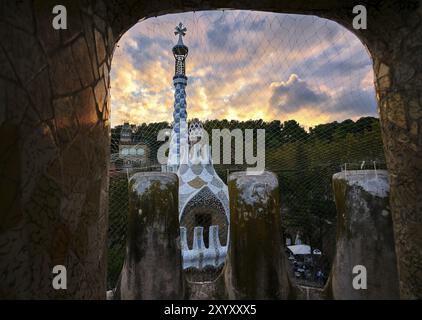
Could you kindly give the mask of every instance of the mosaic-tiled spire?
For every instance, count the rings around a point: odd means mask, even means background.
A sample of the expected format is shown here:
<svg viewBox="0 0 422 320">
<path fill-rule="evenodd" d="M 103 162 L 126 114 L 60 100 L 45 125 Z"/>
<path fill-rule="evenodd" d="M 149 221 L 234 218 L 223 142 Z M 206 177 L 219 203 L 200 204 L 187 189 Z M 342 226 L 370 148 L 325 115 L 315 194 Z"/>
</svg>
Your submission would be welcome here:
<svg viewBox="0 0 422 320">
<path fill-rule="evenodd" d="M 176 172 L 185 149 L 187 153 L 188 143 L 188 134 L 186 105 L 186 95 L 185 88 L 187 84 L 187 78 L 185 74 L 185 63 L 188 52 L 188 47 L 183 44 L 183 36 L 185 36 L 187 30 L 181 22 L 176 28 L 175 35 L 179 35 L 178 43 L 172 49 L 175 59 L 175 74 L 173 78 L 173 82 L 175 87 L 175 96 L 173 118 L 174 122 L 172 132 L 170 146 L 168 164 L 170 171 Z"/>
</svg>

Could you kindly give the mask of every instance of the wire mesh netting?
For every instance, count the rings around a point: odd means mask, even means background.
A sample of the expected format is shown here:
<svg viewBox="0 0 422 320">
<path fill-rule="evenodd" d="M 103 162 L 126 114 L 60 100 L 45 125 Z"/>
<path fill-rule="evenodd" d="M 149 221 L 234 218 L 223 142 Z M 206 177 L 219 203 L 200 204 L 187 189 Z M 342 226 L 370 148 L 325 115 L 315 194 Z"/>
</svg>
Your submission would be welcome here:
<svg viewBox="0 0 422 320">
<path fill-rule="evenodd" d="M 189 119 L 200 118 L 212 144 L 212 129 L 241 130 L 244 143 L 258 144 L 256 129 L 265 129 L 265 168 L 277 174 L 280 186 L 283 244 L 286 238 L 294 239 L 298 233 L 302 240 L 323 252 L 322 259 L 312 266 L 315 270 L 323 268 L 328 275 L 334 249 L 336 214 L 331 185 L 332 174 L 345 169 L 384 169 L 384 157 L 372 78 L 371 60 L 362 44 L 349 32 L 334 22 L 311 16 L 291 15 L 242 11 L 214 11 L 163 16 L 143 21 L 127 32 L 120 41 L 113 60 L 112 77 L 112 113 L 109 221 L 108 286 L 114 288 L 124 259 L 127 230 L 128 190 L 128 177 L 136 171 L 159 171 L 163 168 L 157 160 L 157 151 L 164 142 L 157 141 L 158 131 L 172 126 L 173 98 L 172 78 L 174 70 L 174 60 L 171 50 L 176 41 L 173 32 L 176 25 L 182 20 L 189 30 L 184 40 L 189 49 L 186 74 L 189 80 L 187 88 L 187 110 Z M 192 247 L 194 227 L 202 227 L 205 246 L 209 247 L 210 225 L 220 225 L 220 231 L 226 227 L 223 221 L 214 221 L 210 212 L 200 211 L 186 225 L 190 230 L 187 241 Z M 214 164 L 217 174 L 225 183 L 230 172 L 245 170 L 249 164 L 235 164 L 235 146 L 233 142 L 230 149 L 223 149 L 233 161 L 229 164 Z M 216 267 L 185 271 L 191 281 L 210 281 L 221 272 L 222 265 Z M 246 128 L 255 130 L 253 136 L 245 135 Z M 227 239 L 220 238 L 221 245 L 227 245 Z"/>
</svg>

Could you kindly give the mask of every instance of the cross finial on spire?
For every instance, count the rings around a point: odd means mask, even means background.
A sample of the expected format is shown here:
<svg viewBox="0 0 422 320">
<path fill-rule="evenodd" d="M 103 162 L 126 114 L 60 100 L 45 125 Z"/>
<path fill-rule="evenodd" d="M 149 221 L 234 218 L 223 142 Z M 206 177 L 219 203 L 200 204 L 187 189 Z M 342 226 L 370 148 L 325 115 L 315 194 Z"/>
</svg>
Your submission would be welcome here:
<svg viewBox="0 0 422 320">
<path fill-rule="evenodd" d="M 175 31 L 175 35 L 179 35 L 179 38 L 177 44 L 173 47 L 172 51 L 175 58 L 176 59 L 175 64 L 175 76 L 178 75 L 185 77 L 185 60 L 188 54 L 188 47 L 184 45 L 182 37 L 185 36 L 187 29 L 184 25 L 180 22 L 178 26 L 176 26 Z"/>
<path fill-rule="evenodd" d="M 184 25 L 180 22 L 178 26 L 176 26 L 175 30 L 175 35 L 179 35 L 178 44 L 179 45 L 183 45 L 183 41 L 182 37 L 185 36 L 187 29 Z"/>
<path fill-rule="evenodd" d="M 180 22 L 178 26 L 176 26 L 175 30 L 175 35 L 179 35 L 181 38 L 181 36 L 185 36 L 187 30 L 186 27 L 185 28 L 181 22 Z"/>
</svg>

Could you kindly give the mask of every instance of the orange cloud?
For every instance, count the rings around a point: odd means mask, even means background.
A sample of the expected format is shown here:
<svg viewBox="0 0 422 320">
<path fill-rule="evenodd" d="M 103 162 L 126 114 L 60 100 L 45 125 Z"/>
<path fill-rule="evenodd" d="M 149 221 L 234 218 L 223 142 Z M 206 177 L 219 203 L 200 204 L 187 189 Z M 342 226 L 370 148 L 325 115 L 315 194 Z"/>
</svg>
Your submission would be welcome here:
<svg viewBox="0 0 422 320">
<path fill-rule="evenodd" d="M 208 12 L 177 14 L 148 19 L 136 25 L 123 36 L 115 53 L 112 67 L 111 84 L 112 126 L 127 121 L 133 123 L 172 121 L 174 59 L 170 50 L 177 39 L 173 34 L 174 26 L 182 21 L 189 29 L 184 40 L 190 50 L 187 62 L 188 85 L 187 90 L 188 118 L 246 120 L 250 119 L 281 120 L 295 119 L 306 127 L 329 121 L 376 114 L 375 100 L 370 97 L 373 89 L 373 75 L 370 58 L 362 44 L 353 34 L 334 22 L 311 16 L 291 15 L 244 11 L 212 11 Z M 305 102 L 300 107 L 287 109 L 279 106 L 284 102 L 299 106 L 300 97 Z M 296 88 L 288 90 L 282 86 L 292 85 L 293 77 L 297 77 Z M 279 88 L 278 102 L 274 97 L 274 88 Z"/>
</svg>

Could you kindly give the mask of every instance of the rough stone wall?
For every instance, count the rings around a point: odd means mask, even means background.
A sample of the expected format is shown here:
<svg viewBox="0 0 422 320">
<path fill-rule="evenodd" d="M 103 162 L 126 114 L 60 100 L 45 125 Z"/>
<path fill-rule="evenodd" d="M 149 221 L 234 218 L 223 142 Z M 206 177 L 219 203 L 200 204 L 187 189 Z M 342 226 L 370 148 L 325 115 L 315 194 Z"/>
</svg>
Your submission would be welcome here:
<svg viewBox="0 0 422 320">
<path fill-rule="evenodd" d="M 106 247 L 109 146 L 109 109 L 108 104 L 109 72 L 114 41 L 111 29 L 101 16 L 101 10 L 83 4 L 88 1 L 62 1 L 68 8 L 69 30 L 57 31 L 52 28 L 52 8 L 57 1 L 26 1 L 0 1 L 0 135 L 1 143 L 0 178 L 0 298 L 75 298 L 100 299 L 105 298 L 106 280 Z M 52 270 L 55 265 L 67 266 L 67 290 L 52 290 Z"/>
<path fill-rule="evenodd" d="M 0 297 L 19 298 L 105 298 L 105 256 L 107 217 L 107 175 L 109 139 L 109 75 L 112 53 L 116 42 L 122 34 L 142 18 L 168 13 L 195 10 L 224 8 L 249 9 L 278 12 L 312 14 L 337 21 L 356 34 L 367 46 L 374 60 L 374 67 L 384 143 L 391 184 L 390 201 L 392 210 L 400 276 L 401 298 L 422 298 L 422 129 L 422 74 L 422 30 L 420 1 L 389 0 L 380 2 L 360 1 L 368 7 L 368 30 L 352 30 L 352 7 L 357 3 L 352 0 L 339 1 L 325 0 L 306 1 L 201 0 L 187 1 L 171 0 L 155 1 L 133 0 L 64 0 L 59 2 L 68 8 L 69 30 L 56 31 L 51 27 L 53 6 L 59 4 L 54 0 L 33 0 L 11 1 L 1 0 L 0 8 L 0 198 Z M 51 268 L 60 263 L 67 265 L 69 273 L 69 290 L 61 292 L 51 290 Z"/>
<path fill-rule="evenodd" d="M 394 28 L 385 34 L 382 41 L 370 40 L 369 45 L 374 61 L 374 70 L 377 77 L 376 85 L 384 146 L 388 166 L 390 181 L 390 201 L 394 226 L 397 259 L 400 277 L 400 289 L 401 297 L 411 299 L 422 298 L 422 22 L 422 13 L 419 7 L 419 15 L 408 15 L 405 21 L 394 23 Z M 384 21 L 385 25 L 390 24 L 392 19 Z M 377 43 L 374 49 L 370 47 L 371 43 Z"/>
</svg>

